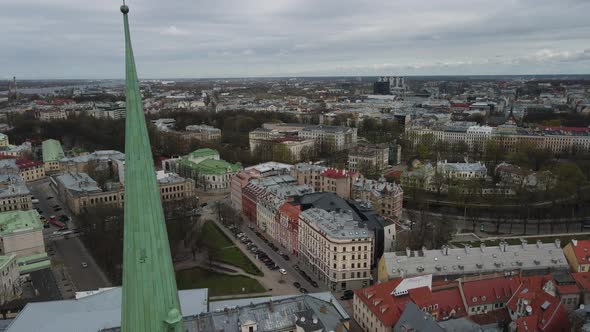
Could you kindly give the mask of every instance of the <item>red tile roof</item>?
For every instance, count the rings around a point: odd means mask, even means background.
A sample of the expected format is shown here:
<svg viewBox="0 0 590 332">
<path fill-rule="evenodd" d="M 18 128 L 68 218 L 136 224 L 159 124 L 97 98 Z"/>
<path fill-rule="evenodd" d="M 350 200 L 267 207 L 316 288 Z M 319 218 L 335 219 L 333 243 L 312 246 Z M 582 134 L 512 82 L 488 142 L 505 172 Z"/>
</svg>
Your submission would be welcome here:
<svg viewBox="0 0 590 332">
<path fill-rule="evenodd" d="M 515 320 L 516 325 L 522 328 L 526 325 L 530 331 L 557 331 L 562 329 L 569 330 L 569 323 L 565 309 L 559 299 L 547 293 L 540 288 L 537 283 L 540 278 L 531 279 L 525 278 L 523 283 L 515 293 L 514 297 L 508 302 L 507 307 L 521 316 Z M 526 300 L 532 311 L 530 316 L 517 312 L 518 303 Z"/>
<path fill-rule="evenodd" d="M 20 158 L 16 160 L 16 164 L 19 169 L 27 169 L 27 168 L 43 166 L 45 164 L 42 162 L 36 161 L 32 161 L 24 158 Z"/>
<path fill-rule="evenodd" d="M 338 179 L 336 178 L 344 178 L 353 176 L 356 173 L 343 170 L 342 170 L 331 168 L 327 169 L 321 173 L 321 175 L 326 177 Z"/>
<path fill-rule="evenodd" d="M 456 285 L 449 289 L 431 291 L 429 287 L 425 286 L 407 290 L 409 294 L 397 296 L 391 295 L 393 291 L 401 282 L 403 278 L 397 278 L 384 283 L 377 284 L 363 289 L 358 289 L 354 291 L 356 296 L 366 305 L 385 326 L 394 326 L 397 322 L 405 309 L 406 304 L 411 301 L 421 308 L 425 308 L 438 319 L 445 319 L 451 316 L 456 317 L 461 317 L 466 316 L 466 311 L 464 307 L 459 289 Z"/>
<path fill-rule="evenodd" d="M 586 291 L 590 291 L 590 272 L 580 272 L 576 273 L 571 273 L 572 276 L 576 281 L 578 285 L 582 290 Z"/>
<path fill-rule="evenodd" d="M 427 306 L 431 302 L 432 298 L 432 293 L 429 287 L 425 286 L 416 288 L 413 289 L 409 289 L 408 292 L 409 296 L 414 303 L 419 307 Z"/>
<path fill-rule="evenodd" d="M 486 325 L 500 322 L 501 321 L 507 322 L 511 321 L 510 315 L 505 307 L 501 309 L 493 310 L 488 312 L 470 316 L 468 319 L 480 325 Z"/>
<path fill-rule="evenodd" d="M 555 131 L 561 131 L 580 132 L 590 132 L 590 128 L 586 127 L 573 127 L 555 126 L 547 126 L 543 127 L 544 130 Z"/>
<path fill-rule="evenodd" d="M 577 240 L 577 244 L 574 246 L 572 242 L 569 243 L 568 246 L 571 246 L 576 257 L 578 264 L 589 264 L 590 262 L 590 240 Z"/>
<path fill-rule="evenodd" d="M 557 285 L 556 287 L 558 291 L 558 294 L 562 295 L 565 294 L 577 294 L 580 292 L 580 288 L 575 284 L 571 284 L 569 285 Z"/>
<path fill-rule="evenodd" d="M 458 318 L 468 315 L 466 309 L 464 306 L 460 291 L 458 287 L 453 287 L 455 288 L 438 291 L 434 291 L 432 294 L 432 303 L 438 305 L 438 312 L 437 319 L 444 319 L 453 315 L 453 317 Z"/>
<path fill-rule="evenodd" d="M 467 108 L 471 105 L 468 103 L 455 103 L 451 104 L 451 107 L 455 107 L 457 108 L 461 107 L 463 108 Z"/>
<path fill-rule="evenodd" d="M 357 296 L 385 326 L 390 327 L 394 326 L 399 319 L 405 308 L 405 304 L 410 300 L 408 296 L 397 297 L 390 295 L 393 291 L 401 282 L 404 278 L 397 278 L 384 283 L 377 284 L 363 289 L 354 290 L 355 296 Z"/>
<path fill-rule="evenodd" d="M 516 277 L 500 277 L 491 279 L 463 282 L 463 290 L 465 297 L 468 306 L 473 306 L 485 304 L 489 304 L 499 302 L 507 302 L 518 288 L 521 282 L 520 277 L 514 276 Z"/>
</svg>

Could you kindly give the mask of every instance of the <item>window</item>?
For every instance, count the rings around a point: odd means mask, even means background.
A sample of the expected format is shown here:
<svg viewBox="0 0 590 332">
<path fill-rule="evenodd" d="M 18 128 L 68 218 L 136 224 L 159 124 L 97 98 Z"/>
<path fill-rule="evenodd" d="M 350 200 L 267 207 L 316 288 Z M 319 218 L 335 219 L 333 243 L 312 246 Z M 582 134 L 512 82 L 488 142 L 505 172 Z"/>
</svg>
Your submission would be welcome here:
<svg viewBox="0 0 590 332">
<path fill-rule="evenodd" d="M 254 332 L 254 327 L 252 326 L 249 327 L 249 332 Z"/>
<path fill-rule="evenodd" d="M 343 252 L 346 252 L 346 247 L 343 247 Z"/>
</svg>

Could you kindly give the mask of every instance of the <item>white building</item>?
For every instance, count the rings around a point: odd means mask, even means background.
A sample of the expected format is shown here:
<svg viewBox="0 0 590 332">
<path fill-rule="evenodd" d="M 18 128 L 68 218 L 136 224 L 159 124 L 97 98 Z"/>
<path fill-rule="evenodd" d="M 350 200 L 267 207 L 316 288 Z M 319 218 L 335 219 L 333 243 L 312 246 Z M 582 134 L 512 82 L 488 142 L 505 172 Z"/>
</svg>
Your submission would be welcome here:
<svg viewBox="0 0 590 332">
<path fill-rule="evenodd" d="M 21 296 L 22 290 L 20 280 L 20 275 L 16 258 L 17 257 L 14 253 L 10 255 L 0 255 L 0 305 L 10 301 L 17 298 Z"/>
</svg>

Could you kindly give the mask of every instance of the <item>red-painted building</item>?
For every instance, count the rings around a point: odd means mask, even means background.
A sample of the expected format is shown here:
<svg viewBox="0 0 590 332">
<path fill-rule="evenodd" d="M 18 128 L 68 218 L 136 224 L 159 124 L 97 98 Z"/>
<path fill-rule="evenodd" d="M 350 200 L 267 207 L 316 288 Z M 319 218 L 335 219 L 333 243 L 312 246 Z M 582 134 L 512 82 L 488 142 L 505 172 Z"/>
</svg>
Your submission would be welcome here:
<svg viewBox="0 0 590 332">
<path fill-rule="evenodd" d="M 279 228 L 278 241 L 291 253 L 298 256 L 298 229 L 299 215 L 301 211 L 301 207 L 298 205 L 294 205 L 290 203 L 286 202 L 279 209 L 279 218 L 278 216 Z"/>
<path fill-rule="evenodd" d="M 264 188 L 261 187 L 254 183 L 250 183 L 243 189 L 242 198 L 242 215 L 245 221 L 250 222 L 256 223 L 257 217 L 256 205 L 257 205 L 258 196 L 264 192 Z"/>
</svg>

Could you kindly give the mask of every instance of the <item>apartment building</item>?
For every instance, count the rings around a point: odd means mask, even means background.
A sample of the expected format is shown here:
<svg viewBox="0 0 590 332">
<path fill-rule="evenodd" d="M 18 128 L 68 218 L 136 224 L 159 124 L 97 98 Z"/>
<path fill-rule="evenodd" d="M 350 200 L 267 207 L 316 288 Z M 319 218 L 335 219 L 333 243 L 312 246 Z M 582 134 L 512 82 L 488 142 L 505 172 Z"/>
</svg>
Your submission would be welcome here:
<svg viewBox="0 0 590 332">
<path fill-rule="evenodd" d="M 295 165 L 292 172 L 293 175 L 299 184 L 307 184 L 314 188 L 315 191 L 333 192 L 342 198 L 349 199 L 352 197 L 352 187 L 353 185 L 359 177 L 359 173 L 345 170 L 340 170 L 312 164 L 310 163 L 300 163 Z"/>
<path fill-rule="evenodd" d="M 0 255 L 0 305 L 4 304 L 20 297 L 22 293 L 22 289 L 20 279 L 20 275 L 17 262 L 17 257 L 14 253 L 10 255 Z"/>
<path fill-rule="evenodd" d="M 120 184 L 112 184 L 108 191 L 103 191 L 93 179 L 85 173 L 79 172 L 68 172 L 51 177 L 51 184 L 55 189 L 61 201 L 63 201 L 74 214 L 80 214 L 87 208 L 101 206 L 109 206 L 122 208 L 124 201 L 124 187 Z M 174 173 L 166 173 L 160 170 L 156 175 L 157 180 L 160 187 L 162 202 L 170 202 L 193 198 L 195 186 L 193 180 L 181 177 Z"/>
<path fill-rule="evenodd" d="M 21 158 L 17 159 L 4 159 L 0 160 L 0 173 L 5 174 L 12 174 L 19 175 L 25 182 L 29 182 L 37 180 L 45 177 L 45 172 L 44 163 L 40 162 L 33 161 L 26 159 Z"/>
<path fill-rule="evenodd" d="M 360 146 L 350 152 L 348 156 L 348 162 L 347 166 L 350 171 L 355 172 L 382 172 L 389 164 L 389 154 L 390 150 L 388 146 L 372 145 L 367 145 L 363 146 Z"/>
<path fill-rule="evenodd" d="M 465 142 L 471 151 L 477 150 L 484 151 L 488 142 L 495 142 L 499 144 L 508 152 L 515 152 L 518 147 L 524 144 L 530 144 L 535 147 L 548 149 L 556 154 L 563 153 L 569 153 L 575 150 L 590 150 L 590 128 L 580 127 L 541 127 L 537 129 L 520 128 L 513 125 L 503 125 L 498 127 L 476 126 L 471 126 L 467 128 L 454 128 L 434 129 L 418 127 L 414 127 L 406 129 L 406 134 L 411 142 L 415 144 L 419 143 L 422 137 L 431 137 L 439 141 L 450 143 Z"/>
<path fill-rule="evenodd" d="M 570 266 L 572 271 L 577 272 L 590 272 L 590 240 L 578 240 L 572 239 L 570 243 L 565 246 L 563 251 L 566 258 Z"/>
<path fill-rule="evenodd" d="M 35 112 L 35 117 L 40 120 L 43 121 L 64 120 L 67 119 L 67 114 L 65 110 L 66 109 L 58 108 L 51 108 L 47 109 L 36 109 Z"/>
<path fill-rule="evenodd" d="M 301 212 L 299 216 L 299 253 L 302 262 L 318 279 L 322 283 L 328 286 L 333 291 L 337 291 L 367 286 L 371 279 L 371 272 L 373 245 L 373 235 L 365 225 L 354 220 L 352 214 L 348 213 L 329 212 L 318 208 L 313 208 Z"/>
<path fill-rule="evenodd" d="M 372 180 L 363 178 L 359 178 L 352 186 L 352 199 L 359 200 L 365 202 L 370 202 L 374 210 L 381 214 L 382 216 L 394 219 L 398 219 L 401 217 L 403 204 L 403 191 L 399 184 L 387 182 L 384 177 L 377 180 Z"/>
<path fill-rule="evenodd" d="M 59 160 L 59 167 L 61 172 L 81 172 L 85 173 L 89 171 L 89 166 L 92 165 L 100 169 L 107 169 L 111 170 L 115 173 L 118 173 L 118 166 L 124 164 L 125 154 L 115 150 L 98 150 L 91 153 L 84 153 L 74 157 L 64 157 Z"/>
<path fill-rule="evenodd" d="M 32 197 L 30 192 L 22 178 L 17 174 L 6 173 L 4 174 L 0 174 L 0 212 L 19 210 L 28 210 L 32 209 Z"/>
<path fill-rule="evenodd" d="M 445 160 L 437 163 L 437 170 L 446 177 L 452 179 L 468 180 L 469 179 L 484 179 L 487 175 L 487 169 L 485 165 L 481 162 L 473 163 L 450 163 Z"/>
<path fill-rule="evenodd" d="M 319 125 L 315 126 L 310 126 L 303 129 L 297 135 L 302 138 L 314 140 L 319 146 L 323 146 L 332 151 L 340 151 L 350 149 L 357 145 L 357 128 L 353 128 L 340 126 L 328 126 Z"/>
<path fill-rule="evenodd" d="M 233 177 L 230 185 L 231 189 L 231 201 L 234 208 L 238 211 L 242 211 L 242 189 L 248 184 L 251 179 L 263 178 L 278 175 L 283 175 L 290 174 L 293 165 L 274 162 L 268 162 L 248 167 L 238 173 Z"/>
</svg>

